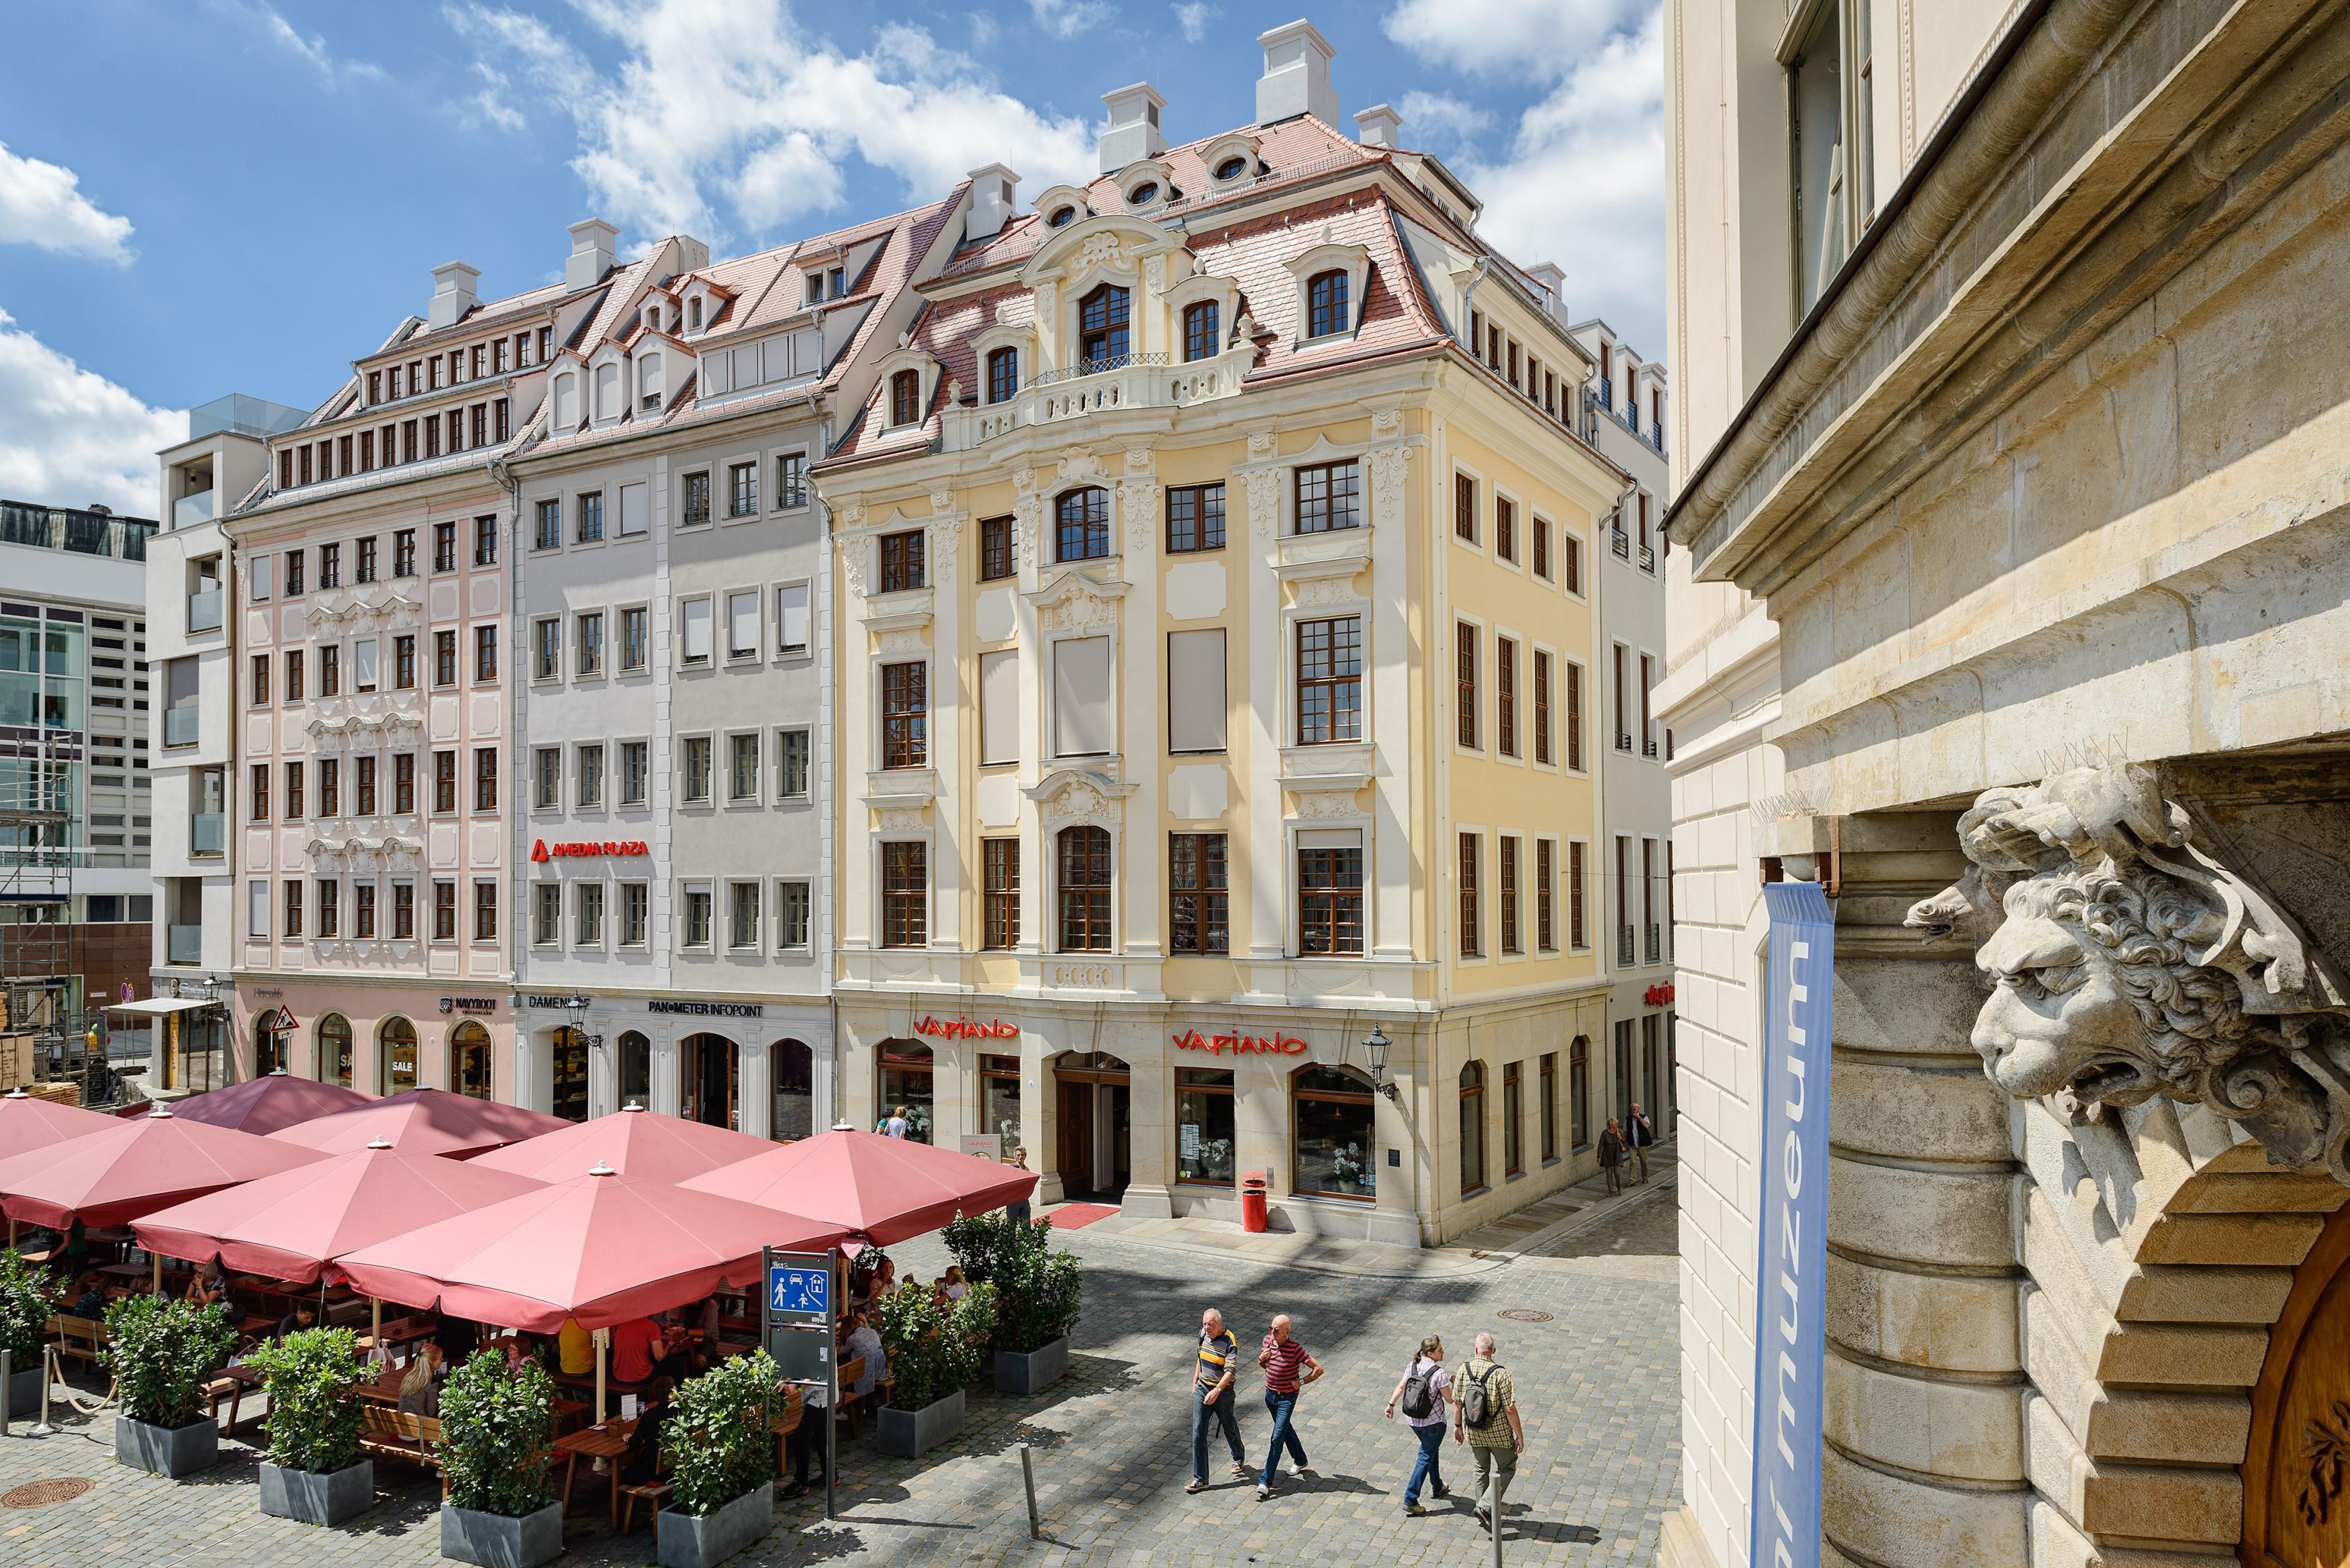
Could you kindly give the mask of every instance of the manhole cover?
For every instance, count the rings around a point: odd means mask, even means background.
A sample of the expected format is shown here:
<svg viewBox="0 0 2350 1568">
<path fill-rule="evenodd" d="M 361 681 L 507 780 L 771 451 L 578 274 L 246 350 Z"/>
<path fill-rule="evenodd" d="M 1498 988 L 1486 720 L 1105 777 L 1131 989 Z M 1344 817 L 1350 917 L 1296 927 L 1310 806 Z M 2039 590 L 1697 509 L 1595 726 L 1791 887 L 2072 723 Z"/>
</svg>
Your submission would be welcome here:
<svg viewBox="0 0 2350 1568">
<path fill-rule="evenodd" d="M 1510 1321 L 1526 1323 L 1544 1323 L 1553 1321 L 1554 1314 L 1534 1309 L 1503 1309 L 1497 1314 L 1500 1318 Z"/>
<path fill-rule="evenodd" d="M 94 1483 L 88 1478 L 59 1478 L 38 1480 L 21 1485 L 0 1494 L 0 1507 L 17 1509 L 32 1509 L 61 1503 L 81 1496 L 91 1489 Z"/>
</svg>

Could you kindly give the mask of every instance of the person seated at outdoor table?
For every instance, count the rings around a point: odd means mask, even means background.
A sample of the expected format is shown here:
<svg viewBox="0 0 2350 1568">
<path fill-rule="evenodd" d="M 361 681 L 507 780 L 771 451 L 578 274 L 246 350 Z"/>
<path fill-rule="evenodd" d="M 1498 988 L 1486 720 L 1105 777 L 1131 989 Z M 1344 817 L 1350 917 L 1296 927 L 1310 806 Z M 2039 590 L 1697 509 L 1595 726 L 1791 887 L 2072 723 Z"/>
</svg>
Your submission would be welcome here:
<svg viewBox="0 0 2350 1568">
<path fill-rule="evenodd" d="M 809 1490 L 811 1459 L 819 1481 L 827 1477 L 824 1423 L 821 1414 L 828 1407 L 829 1392 L 821 1385 L 793 1389 L 803 1404 L 800 1422 L 785 1436 L 786 1452 L 791 1460 L 795 1479 L 781 1490 L 780 1496 L 786 1500 L 806 1496 Z"/>
<path fill-rule="evenodd" d="M 424 1416 L 438 1416 L 441 1382 L 447 1360 L 437 1344 L 428 1343 L 409 1362 L 400 1381 L 397 1407 L 401 1412 Z"/>
<path fill-rule="evenodd" d="M 451 1365 L 461 1364 L 474 1352 L 480 1341 L 479 1325 L 471 1321 L 443 1314 L 432 1336 L 432 1344 L 440 1349 L 444 1362 Z"/>
<path fill-rule="evenodd" d="M 667 1377 L 654 1377 L 640 1398 L 636 1424 L 629 1435 L 627 1450 L 622 1459 L 620 1483 L 632 1486 L 650 1483 L 658 1476 L 661 1431 L 673 1408 L 669 1402 L 673 1385 Z"/>
<path fill-rule="evenodd" d="M 199 1306 L 216 1304 L 224 1302 L 227 1296 L 227 1288 L 217 1260 L 213 1260 L 196 1272 L 191 1278 L 183 1293 L 183 1299 L 190 1303 Z"/>
<path fill-rule="evenodd" d="M 560 1326 L 557 1336 L 560 1371 L 566 1375 L 577 1376 L 590 1375 L 595 1371 L 596 1356 L 591 1332 L 577 1324 L 575 1318 L 567 1317 Z"/>
<path fill-rule="evenodd" d="M 309 1329 L 317 1324 L 318 1311 L 315 1303 L 307 1298 L 298 1298 L 293 1303 L 292 1311 L 275 1324 L 270 1334 L 270 1338 L 281 1340 L 290 1334 Z"/>
<path fill-rule="evenodd" d="M 96 1320 L 103 1318 L 108 1301 L 102 1278 L 96 1274 L 88 1274 L 80 1279 L 81 1292 L 73 1301 L 68 1315 Z"/>
<path fill-rule="evenodd" d="M 880 1337 L 865 1314 L 854 1311 L 850 1317 L 850 1330 L 842 1352 L 844 1362 L 862 1358 L 864 1362 L 863 1374 L 851 1386 L 858 1395 L 870 1395 L 878 1380 L 887 1376 L 887 1366 Z"/>
<path fill-rule="evenodd" d="M 642 1384 L 655 1376 L 654 1359 L 667 1355 L 662 1330 L 649 1316 L 613 1325 L 609 1331 L 610 1372 L 614 1379 L 624 1384 Z"/>
<path fill-rule="evenodd" d="M 969 1287 L 959 1265 L 950 1264 L 940 1282 L 945 1295 L 949 1301 L 959 1301 L 968 1294 Z"/>
</svg>

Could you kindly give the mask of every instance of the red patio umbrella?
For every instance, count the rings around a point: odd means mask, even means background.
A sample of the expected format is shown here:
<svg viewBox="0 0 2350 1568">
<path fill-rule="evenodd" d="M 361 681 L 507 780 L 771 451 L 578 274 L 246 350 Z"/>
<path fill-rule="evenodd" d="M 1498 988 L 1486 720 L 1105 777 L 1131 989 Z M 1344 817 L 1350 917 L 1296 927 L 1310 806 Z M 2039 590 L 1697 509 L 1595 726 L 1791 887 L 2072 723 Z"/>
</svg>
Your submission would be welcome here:
<svg viewBox="0 0 2350 1568">
<path fill-rule="evenodd" d="M 116 1118 L 34 1096 L 20 1087 L 0 1096 L 0 1159 L 109 1129 Z"/>
<path fill-rule="evenodd" d="M 192 1096 L 171 1104 L 174 1117 L 265 1136 L 302 1123 L 375 1101 L 376 1096 L 359 1090 L 296 1076 L 281 1069 L 243 1083 Z"/>
<path fill-rule="evenodd" d="M 337 1155 L 362 1148 L 380 1137 L 407 1154 L 467 1157 L 574 1125 L 562 1118 L 435 1088 L 418 1088 L 307 1121 L 270 1135 L 273 1139 Z"/>
<path fill-rule="evenodd" d="M 553 1333 L 567 1317 L 592 1330 L 694 1302 L 723 1286 L 737 1288 L 757 1281 L 764 1246 L 794 1251 L 826 1251 L 841 1238 L 838 1228 L 777 1210 L 746 1204 L 600 1167 L 516 1197 L 434 1223 L 340 1257 L 337 1265 L 360 1292 L 413 1307 L 432 1307 L 463 1317 L 536 1333 Z"/>
<path fill-rule="evenodd" d="M 151 1213 L 133 1224 L 141 1249 L 198 1262 L 218 1258 L 225 1267 L 300 1284 L 315 1282 L 331 1259 L 407 1231 L 540 1189 L 541 1181 L 433 1155 L 411 1154 L 380 1139 L 369 1147 L 219 1191 Z"/>
<path fill-rule="evenodd" d="M 62 1230 L 78 1220 L 88 1226 L 114 1226 L 217 1189 L 314 1163 L 321 1157 L 314 1150 L 285 1145 L 236 1130 L 182 1120 L 161 1106 L 144 1116 L 109 1122 L 104 1130 L 0 1160 L 0 1210 L 15 1220 Z"/>
<path fill-rule="evenodd" d="M 674 1183 L 768 1151 L 776 1146 L 765 1139 L 630 1106 L 620 1111 L 542 1135 L 481 1156 L 471 1162 L 474 1167 L 533 1177 L 544 1181 L 566 1179 L 600 1163 L 619 1173 Z"/>
<path fill-rule="evenodd" d="M 940 1228 L 957 1217 L 985 1212 L 1030 1195 L 1036 1175 L 930 1145 L 837 1127 L 823 1135 L 784 1146 L 681 1183 L 685 1189 L 726 1197 L 806 1215 L 883 1246 Z"/>
</svg>

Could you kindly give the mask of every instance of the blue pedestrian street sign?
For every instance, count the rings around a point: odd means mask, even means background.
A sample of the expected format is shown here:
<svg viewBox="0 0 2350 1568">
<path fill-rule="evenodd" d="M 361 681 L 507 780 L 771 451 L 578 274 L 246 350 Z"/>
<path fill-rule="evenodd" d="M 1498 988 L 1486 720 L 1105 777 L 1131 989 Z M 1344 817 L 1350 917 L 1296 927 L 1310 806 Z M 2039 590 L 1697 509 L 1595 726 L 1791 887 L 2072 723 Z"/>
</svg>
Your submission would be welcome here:
<svg viewBox="0 0 2350 1568">
<path fill-rule="evenodd" d="M 771 1255 L 767 1272 L 766 1300 L 769 1317 L 819 1324 L 829 1324 L 832 1275 L 829 1258 L 822 1254 L 776 1254 Z"/>
</svg>

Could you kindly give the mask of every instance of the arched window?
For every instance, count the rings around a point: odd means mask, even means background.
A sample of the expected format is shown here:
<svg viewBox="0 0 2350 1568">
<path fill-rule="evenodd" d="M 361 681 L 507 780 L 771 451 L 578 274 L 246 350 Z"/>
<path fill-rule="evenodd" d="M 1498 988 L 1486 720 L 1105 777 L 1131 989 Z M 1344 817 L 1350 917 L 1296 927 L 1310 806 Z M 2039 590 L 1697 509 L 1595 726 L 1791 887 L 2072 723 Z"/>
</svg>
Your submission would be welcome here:
<svg viewBox="0 0 2350 1568">
<path fill-rule="evenodd" d="M 584 1033 L 566 1025 L 552 1032 L 549 1109 L 554 1116 L 577 1123 L 588 1119 L 588 1049 Z"/>
<path fill-rule="evenodd" d="M 1074 205 L 1065 204 L 1055 209 L 1047 217 L 1048 226 L 1057 229 L 1067 225 L 1076 218 L 1076 210 Z"/>
<path fill-rule="evenodd" d="M 485 1101 L 492 1097 L 491 1042 L 486 1027 L 470 1019 L 456 1025 L 450 1034 L 448 1086 L 451 1091 Z"/>
<path fill-rule="evenodd" d="M 1111 842 L 1107 830 L 1096 826 L 1081 826 L 1062 829 L 1057 837 L 1060 951 L 1108 950 L 1111 946 Z"/>
<path fill-rule="evenodd" d="M 649 1108 L 650 1097 L 650 1042 L 641 1032 L 623 1032 L 618 1038 L 618 1092 L 621 1106 L 635 1106 Z"/>
<path fill-rule="evenodd" d="M 733 1041 L 721 1034 L 704 1032 L 690 1035 L 680 1044 L 681 1085 L 680 1113 L 683 1118 L 708 1126 L 732 1128 L 736 1126 L 738 1048 Z"/>
<path fill-rule="evenodd" d="M 919 418 L 920 378 L 918 370 L 900 369 L 891 375 L 889 385 L 889 423 L 892 428 L 912 425 Z"/>
<path fill-rule="evenodd" d="M 256 1077 L 289 1069 L 292 1045 L 293 1026 L 281 1008 L 271 1006 L 256 1016 L 254 1023 L 255 1059 L 254 1073 Z"/>
<path fill-rule="evenodd" d="M 1351 1069 L 1318 1064 L 1300 1068 L 1292 1077 L 1293 1127 L 1293 1191 L 1301 1194 L 1367 1200 L 1376 1196 L 1375 1096 L 1369 1081 Z"/>
<path fill-rule="evenodd" d="M 1064 493 L 1056 501 L 1056 561 L 1066 562 L 1106 557 L 1109 553 L 1108 493 L 1104 487 L 1089 486 Z"/>
<path fill-rule="evenodd" d="M 918 1041 L 901 1038 L 882 1041 L 878 1051 L 879 1093 L 877 1131 L 894 1116 L 902 1115 L 909 1125 L 908 1137 L 916 1142 L 931 1142 L 933 1092 L 933 1054 L 930 1046 Z"/>
<path fill-rule="evenodd" d="M 318 1079 L 323 1082 L 351 1087 L 353 1079 L 353 1039 L 351 1028 L 347 1019 L 339 1013 L 329 1012 L 320 1016 L 315 1027 L 316 1060 Z"/>
<path fill-rule="evenodd" d="M 1137 185 L 1126 195 L 1128 204 L 1137 207 L 1145 206 L 1158 200 L 1160 192 L 1160 186 L 1157 181 L 1146 181 Z"/>
<path fill-rule="evenodd" d="M 1213 357 L 1220 349 L 1220 306 L 1218 301 L 1209 300 L 1191 305 L 1183 311 L 1183 359 L 1192 361 Z"/>
<path fill-rule="evenodd" d="M 774 1107 L 770 1136 L 786 1141 L 807 1137 L 814 1132 L 813 1092 L 813 1055 L 810 1047 L 797 1039 L 785 1039 L 771 1048 L 771 1068 L 774 1085 Z"/>
<path fill-rule="evenodd" d="M 1240 178 L 1248 170 L 1248 161 L 1243 155 L 1234 154 L 1220 161 L 1213 171 L 1213 177 L 1221 182 Z"/>
<path fill-rule="evenodd" d="M 379 1029 L 377 1055 L 378 1094 L 388 1096 L 417 1088 L 420 1083 L 417 1032 L 411 1023 L 405 1018 L 397 1016 L 385 1020 Z"/>
<path fill-rule="evenodd" d="M 702 299 L 697 296 L 687 300 L 687 323 L 690 330 L 699 329 L 702 323 Z"/>
<path fill-rule="evenodd" d="M 991 404 L 1003 402 L 1014 397 L 1018 389 L 1017 350 L 1010 346 L 991 350 L 986 358 L 986 401 Z"/>
<path fill-rule="evenodd" d="M 595 368 L 595 416 L 598 420 L 615 418 L 622 411 L 620 405 L 620 369 L 616 363 L 607 363 Z"/>
<path fill-rule="evenodd" d="M 1127 289 L 1105 283 L 1084 296 L 1079 305 L 1080 362 L 1087 371 L 1103 369 L 1125 359 L 1129 351 L 1129 294 Z"/>
<path fill-rule="evenodd" d="M 1347 331 L 1350 324 L 1348 275 L 1345 271 L 1336 269 L 1315 275 L 1307 283 L 1307 337 L 1319 337 Z"/>
<path fill-rule="evenodd" d="M 1471 1061 L 1463 1065 L 1460 1077 L 1461 1189 L 1464 1197 L 1486 1188 L 1484 1137 L 1484 1077 L 1481 1064 Z"/>
<path fill-rule="evenodd" d="M 575 375 L 567 373 L 554 377 L 553 405 L 553 423 L 557 432 L 567 433 L 578 424 L 580 419 L 577 390 L 578 380 Z"/>
<path fill-rule="evenodd" d="M 1569 1056 L 1568 1107 L 1571 1147 L 1578 1149 L 1588 1147 L 1592 1141 L 1589 1120 L 1590 1075 L 1590 1045 L 1586 1036 L 1577 1035 L 1572 1043 Z"/>
</svg>

